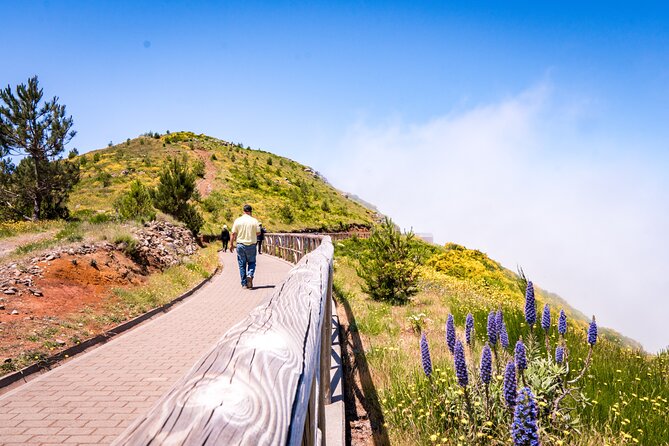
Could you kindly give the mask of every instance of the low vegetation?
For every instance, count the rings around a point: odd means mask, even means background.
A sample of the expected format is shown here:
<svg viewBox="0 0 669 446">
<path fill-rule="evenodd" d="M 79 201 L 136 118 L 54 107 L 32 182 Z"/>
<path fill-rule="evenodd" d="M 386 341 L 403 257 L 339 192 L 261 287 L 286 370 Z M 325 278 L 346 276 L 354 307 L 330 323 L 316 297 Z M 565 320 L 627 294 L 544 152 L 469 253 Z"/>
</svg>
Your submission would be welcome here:
<svg viewBox="0 0 669 446">
<path fill-rule="evenodd" d="M 362 252 L 373 249 L 366 240 L 353 239 L 336 244 L 335 291 L 340 303 L 349 309 L 348 330 L 362 339 L 363 348 L 352 352 L 357 370 L 369 370 L 369 384 L 363 387 L 364 399 L 380 413 L 372 423 L 377 439 L 387 436 L 392 444 L 407 445 L 531 444 L 532 424 L 543 445 L 583 445 L 668 444 L 669 434 L 665 410 L 669 396 L 669 354 L 649 355 L 610 330 L 596 330 L 597 336 L 592 338 L 591 320 L 584 320 L 577 311 L 556 301 L 555 296 L 537 288 L 534 307 L 541 312 L 531 328 L 525 311 L 527 282 L 523 276 L 505 269 L 482 253 L 452 243 L 443 248 L 426 246 L 425 255 L 416 259 L 420 276 L 417 293 L 402 305 L 373 298 L 362 290 L 367 286 L 357 273 Z M 506 364 L 518 365 L 515 348 L 521 337 L 527 366 L 517 381 L 513 411 L 504 397 Z M 504 346 L 498 334 L 494 346 L 491 338 L 491 311 L 493 325 L 498 314 L 502 315 L 505 334 Z M 486 345 L 491 349 L 491 373 L 487 385 L 480 372 L 487 359 L 481 359 Z M 547 331 L 542 326 L 544 304 L 548 304 Z M 564 330 L 557 327 L 561 308 L 564 312 Z M 533 396 L 520 391 L 526 384 Z M 564 350 L 556 355 L 557 346 Z"/>
</svg>

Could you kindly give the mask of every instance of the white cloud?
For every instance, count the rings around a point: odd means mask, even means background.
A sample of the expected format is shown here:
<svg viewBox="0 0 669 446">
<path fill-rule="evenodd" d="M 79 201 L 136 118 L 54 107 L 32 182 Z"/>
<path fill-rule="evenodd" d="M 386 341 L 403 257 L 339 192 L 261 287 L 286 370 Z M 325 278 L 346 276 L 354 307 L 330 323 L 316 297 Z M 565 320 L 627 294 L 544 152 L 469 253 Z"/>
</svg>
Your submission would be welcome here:
<svg viewBox="0 0 669 446">
<path fill-rule="evenodd" d="M 402 226 L 420 232 L 433 232 L 436 242 L 452 241 L 482 250 L 513 270 L 518 263 L 542 287 L 558 293 L 587 314 L 596 314 L 600 323 L 617 329 L 641 342 L 652 352 L 669 345 L 663 319 L 669 305 L 661 296 L 669 287 L 668 237 L 664 234 L 669 218 L 667 185 L 656 162 L 641 159 L 622 144 L 612 144 L 589 128 L 584 133 L 581 119 L 594 119 L 586 112 L 564 113 L 570 106 L 558 105 L 550 84 L 542 84 L 519 95 L 496 103 L 440 116 L 423 123 L 408 124 L 397 120 L 373 127 L 360 122 L 352 127 L 341 143 L 338 159 L 324 171 L 334 184 L 373 203 Z M 585 100 L 571 108 L 587 109 Z"/>
</svg>

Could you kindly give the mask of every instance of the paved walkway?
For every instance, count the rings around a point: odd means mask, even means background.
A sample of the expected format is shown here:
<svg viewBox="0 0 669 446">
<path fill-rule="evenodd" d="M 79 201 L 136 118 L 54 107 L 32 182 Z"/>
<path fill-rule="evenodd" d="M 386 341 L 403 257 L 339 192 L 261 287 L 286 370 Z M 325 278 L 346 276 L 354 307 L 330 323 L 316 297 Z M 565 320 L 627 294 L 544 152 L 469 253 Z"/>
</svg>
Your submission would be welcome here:
<svg viewBox="0 0 669 446">
<path fill-rule="evenodd" d="M 40 445 L 109 444 L 138 416 L 143 413 L 182 376 L 189 371 L 193 364 L 216 343 L 227 330 L 242 319 L 273 291 L 273 286 L 283 280 L 291 265 L 279 259 L 266 255 L 258 256 L 258 273 L 254 281 L 254 290 L 241 288 L 235 253 L 220 254 L 224 266 L 223 271 L 197 292 L 165 314 L 161 315 L 91 351 L 84 353 L 47 373 L 0 396 L 0 445 Z"/>
</svg>

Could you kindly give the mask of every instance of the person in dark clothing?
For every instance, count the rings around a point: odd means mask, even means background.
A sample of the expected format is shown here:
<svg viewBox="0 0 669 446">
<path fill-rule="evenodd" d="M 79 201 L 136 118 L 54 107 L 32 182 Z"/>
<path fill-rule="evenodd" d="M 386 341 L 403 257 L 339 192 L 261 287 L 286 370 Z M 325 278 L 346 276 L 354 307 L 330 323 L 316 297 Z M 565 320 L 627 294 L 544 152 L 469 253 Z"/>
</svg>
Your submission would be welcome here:
<svg viewBox="0 0 669 446">
<path fill-rule="evenodd" d="M 262 244 L 264 240 L 264 235 L 266 231 L 262 225 L 263 224 L 259 224 L 259 227 L 260 231 L 257 237 L 257 250 L 259 255 L 262 254 Z"/>
<path fill-rule="evenodd" d="M 225 226 L 224 224 L 221 235 L 222 244 L 222 248 L 223 252 L 227 252 L 228 246 L 230 239 L 230 233 L 226 224 Z"/>
</svg>

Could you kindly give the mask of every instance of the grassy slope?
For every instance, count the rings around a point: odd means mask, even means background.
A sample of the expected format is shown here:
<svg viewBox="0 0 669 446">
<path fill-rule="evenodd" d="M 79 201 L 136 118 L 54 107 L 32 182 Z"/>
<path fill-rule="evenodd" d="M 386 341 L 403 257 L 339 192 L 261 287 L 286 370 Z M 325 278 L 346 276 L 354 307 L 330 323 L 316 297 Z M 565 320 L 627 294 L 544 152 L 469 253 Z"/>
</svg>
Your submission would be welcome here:
<svg viewBox="0 0 669 446">
<path fill-rule="evenodd" d="M 316 229 L 335 230 L 353 226 L 368 226 L 373 222 L 374 212 L 347 198 L 303 165 L 288 159 L 263 151 L 246 149 L 211 137 L 184 132 L 161 136 L 158 140 L 151 137 L 139 137 L 117 145 L 82 155 L 81 180 L 70 197 L 69 208 L 74 215 L 85 215 L 94 212 L 112 212 L 114 199 L 128 189 L 131 181 L 138 179 L 148 186 L 156 186 L 161 167 L 168 156 L 187 157 L 192 164 L 201 159 L 206 161 L 208 172 L 215 172 L 215 179 L 207 174 L 207 180 L 212 181 L 211 194 L 201 200 L 199 206 L 207 223 L 203 229 L 203 233 L 218 233 L 224 223 L 230 224 L 241 212 L 242 204 L 247 203 L 254 205 L 254 214 L 269 231 L 280 231 Z M 112 175 L 110 184 L 105 188 L 102 179 L 105 174 Z"/>
<path fill-rule="evenodd" d="M 368 361 L 375 389 L 365 389 L 367 401 L 377 401 L 383 412 L 392 445 L 437 444 L 429 438 L 436 434 L 440 444 L 462 444 L 453 428 L 444 426 L 441 414 L 454 410 L 453 399 L 444 403 L 441 399 L 455 391 L 451 357 L 444 344 L 444 326 L 448 313 L 453 313 L 458 333 L 462 335 L 466 313 L 472 312 L 475 319 L 475 329 L 478 345 L 469 359 L 478 368 L 479 351 L 485 339 L 487 312 L 502 307 L 512 346 L 521 334 L 528 335 L 523 313 L 524 297 L 517 284 L 517 276 L 480 252 L 451 245 L 432 256 L 422 268 L 421 291 L 407 306 L 396 306 L 370 300 L 361 290 L 354 268 L 357 249 L 364 249 L 364 241 L 345 241 L 337 244 L 335 283 L 339 300 L 356 318 L 350 330 L 359 332 L 365 344 L 358 361 Z M 542 444 L 572 444 L 577 445 L 634 444 L 632 437 L 642 444 L 666 444 L 669 439 L 664 410 L 669 394 L 667 355 L 649 355 L 635 349 L 611 330 L 601 336 L 595 350 L 594 362 L 583 382 L 583 388 L 591 403 L 581 411 L 585 428 L 582 436 L 575 432 L 551 434 Z M 570 362 L 577 370 L 587 352 L 585 341 L 586 323 L 575 309 L 552 305 L 553 324 L 560 308 L 565 308 L 569 316 L 568 344 L 570 349 Z M 430 342 L 433 365 L 441 370 L 443 378 L 428 386 L 420 365 L 419 336 L 414 330 L 412 319 L 418 319 Z M 507 444 L 508 428 L 503 425 L 479 432 L 486 435 L 482 444 Z M 535 287 L 539 314 L 545 301 L 552 302 L 556 298 Z M 546 356 L 542 341 L 534 344 L 535 353 L 541 357 Z M 557 337 L 553 325 L 551 351 L 555 348 Z M 541 330 L 535 329 L 533 339 L 544 339 Z"/>
</svg>

